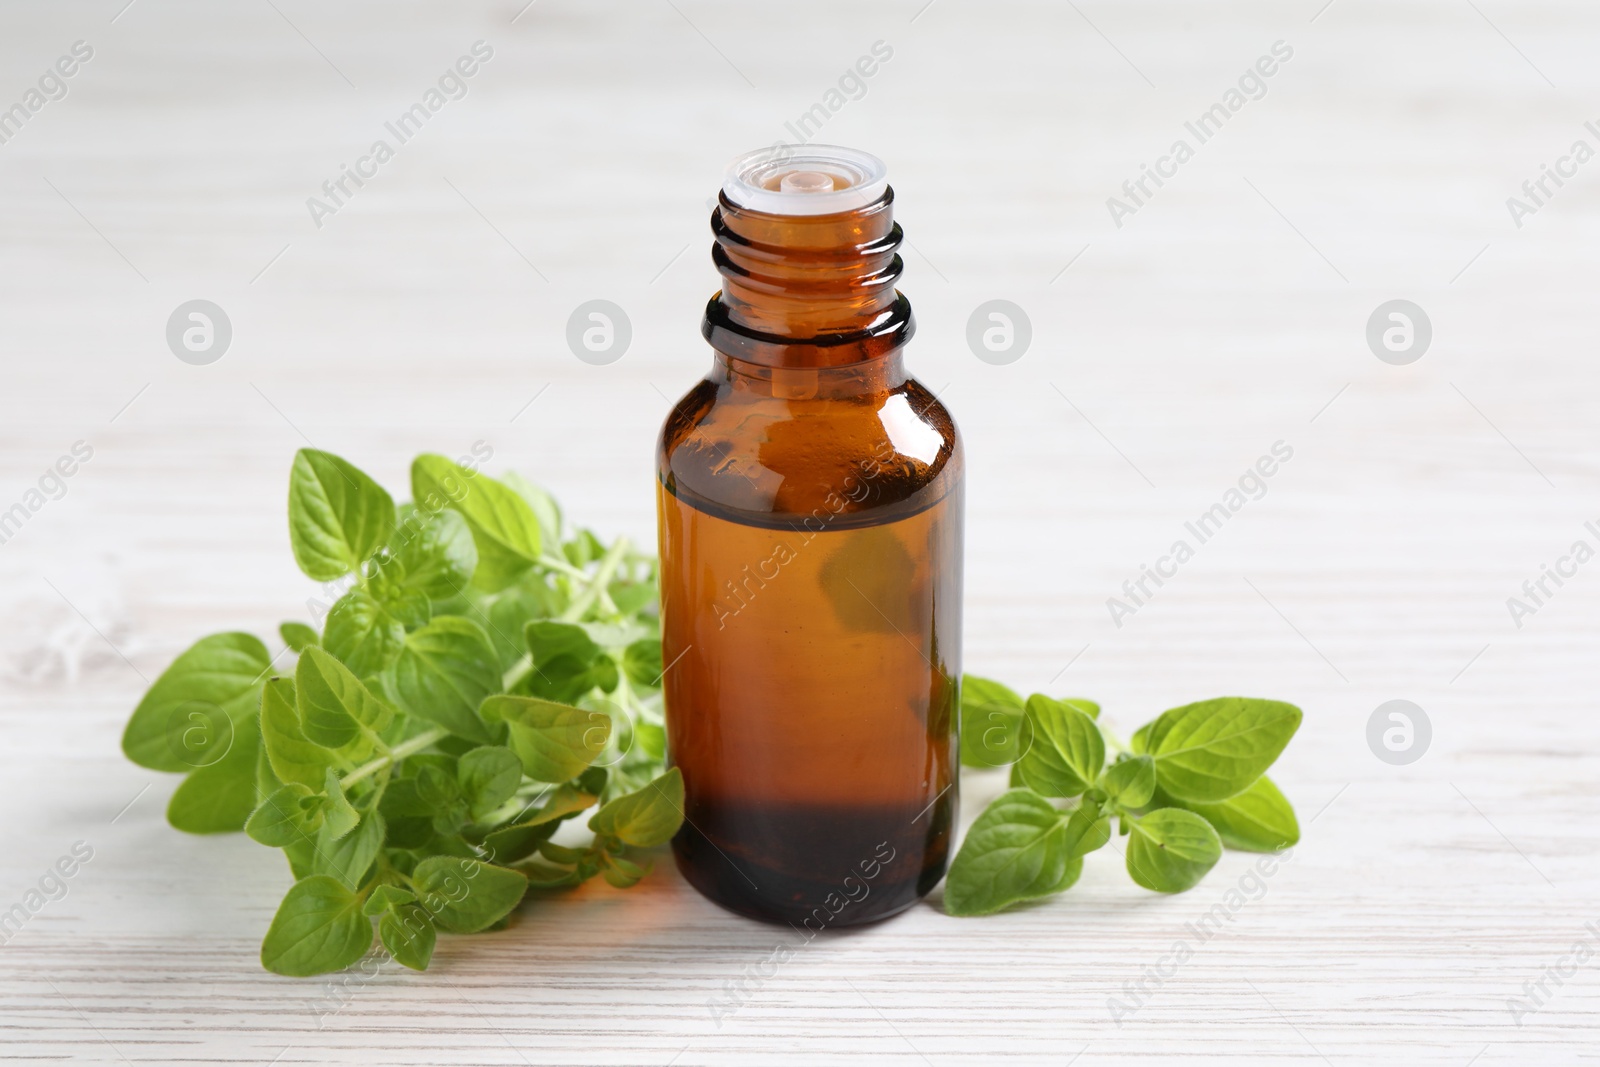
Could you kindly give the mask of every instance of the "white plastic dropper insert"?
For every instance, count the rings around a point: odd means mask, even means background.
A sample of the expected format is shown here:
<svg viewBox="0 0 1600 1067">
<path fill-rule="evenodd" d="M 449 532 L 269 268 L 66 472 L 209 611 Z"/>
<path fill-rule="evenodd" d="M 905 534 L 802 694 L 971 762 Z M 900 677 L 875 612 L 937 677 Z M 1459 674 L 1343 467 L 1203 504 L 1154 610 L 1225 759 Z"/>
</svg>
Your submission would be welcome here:
<svg viewBox="0 0 1600 1067">
<path fill-rule="evenodd" d="M 881 159 L 869 153 L 842 146 L 814 145 L 778 145 L 741 155 L 730 164 L 722 191 L 731 203 L 751 211 L 783 216 L 814 216 L 840 213 L 863 208 L 881 199 L 887 188 L 887 167 Z"/>
</svg>

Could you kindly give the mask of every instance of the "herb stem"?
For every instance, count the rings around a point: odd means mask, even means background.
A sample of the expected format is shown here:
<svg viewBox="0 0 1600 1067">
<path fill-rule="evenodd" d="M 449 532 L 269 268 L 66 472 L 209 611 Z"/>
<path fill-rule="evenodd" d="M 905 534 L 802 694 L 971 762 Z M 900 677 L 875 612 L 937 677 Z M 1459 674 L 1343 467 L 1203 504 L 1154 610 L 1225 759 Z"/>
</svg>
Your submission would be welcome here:
<svg viewBox="0 0 1600 1067">
<path fill-rule="evenodd" d="M 434 728 L 394 746 L 386 755 L 380 756 L 358 767 L 342 780 L 341 784 L 347 786 L 370 776 L 394 764 L 448 736 L 450 731 L 442 728 Z"/>
<path fill-rule="evenodd" d="M 605 590 L 631 546 L 627 537 L 620 537 L 605 554 L 582 592 L 557 619 L 562 622 L 576 622 L 582 617 Z"/>
</svg>

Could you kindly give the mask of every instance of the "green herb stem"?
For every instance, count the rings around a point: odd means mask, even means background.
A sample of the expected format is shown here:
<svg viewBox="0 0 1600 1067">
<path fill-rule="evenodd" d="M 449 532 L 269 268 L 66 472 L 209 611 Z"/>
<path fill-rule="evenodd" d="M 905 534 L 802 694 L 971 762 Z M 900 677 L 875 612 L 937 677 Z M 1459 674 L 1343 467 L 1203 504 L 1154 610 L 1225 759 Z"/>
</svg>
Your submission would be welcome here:
<svg viewBox="0 0 1600 1067">
<path fill-rule="evenodd" d="M 630 543 L 626 537 L 620 537 L 602 558 L 584 590 L 557 619 L 562 622 L 576 622 L 585 614 L 599 596 L 604 593 L 630 547 Z"/>
<path fill-rule="evenodd" d="M 443 728 L 433 728 L 396 745 L 385 755 L 376 758 L 358 767 L 341 781 L 345 787 L 362 780 L 449 736 L 449 731 Z"/>
</svg>

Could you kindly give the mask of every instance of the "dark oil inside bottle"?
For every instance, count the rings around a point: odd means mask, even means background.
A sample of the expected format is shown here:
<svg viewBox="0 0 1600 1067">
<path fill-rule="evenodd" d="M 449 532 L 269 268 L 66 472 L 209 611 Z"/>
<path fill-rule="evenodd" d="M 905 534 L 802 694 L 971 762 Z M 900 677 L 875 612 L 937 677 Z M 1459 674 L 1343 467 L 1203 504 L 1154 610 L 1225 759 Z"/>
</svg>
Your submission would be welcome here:
<svg viewBox="0 0 1600 1067">
<path fill-rule="evenodd" d="M 962 460 L 955 428 L 943 405 L 904 370 L 901 350 L 911 331 L 909 306 L 891 287 L 901 268 L 888 195 L 862 210 L 820 218 L 788 219 L 744 211 L 725 197 L 713 224 L 725 287 L 708 309 L 705 333 L 718 354 L 712 372 L 675 407 L 663 431 L 658 484 L 664 677 L 669 759 L 685 776 L 685 823 L 672 844 L 680 870 L 701 893 L 732 911 L 813 931 L 879 920 L 915 904 L 945 873 L 956 806 L 956 742 L 961 618 Z"/>
</svg>

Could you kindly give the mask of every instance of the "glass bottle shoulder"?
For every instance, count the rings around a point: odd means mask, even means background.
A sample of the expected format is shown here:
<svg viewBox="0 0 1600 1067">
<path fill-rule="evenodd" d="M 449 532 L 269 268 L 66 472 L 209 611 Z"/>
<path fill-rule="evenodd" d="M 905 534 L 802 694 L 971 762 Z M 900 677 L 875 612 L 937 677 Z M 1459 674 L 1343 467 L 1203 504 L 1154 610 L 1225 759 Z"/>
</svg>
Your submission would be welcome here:
<svg viewBox="0 0 1600 1067">
<path fill-rule="evenodd" d="M 874 525 L 919 512 L 940 502 L 959 485 L 962 463 L 960 439 L 952 417 L 935 395 L 913 377 L 905 376 L 877 387 L 857 388 L 817 371 L 776 371 L 756 389 L 718 367 L 675 404 L 664 425 L 658 451 L 658 475 L 666 490 L 688 505 L 743 523 L 787 528 L 822 509 L 840 525 Z"/>
</svg>

